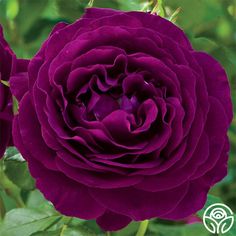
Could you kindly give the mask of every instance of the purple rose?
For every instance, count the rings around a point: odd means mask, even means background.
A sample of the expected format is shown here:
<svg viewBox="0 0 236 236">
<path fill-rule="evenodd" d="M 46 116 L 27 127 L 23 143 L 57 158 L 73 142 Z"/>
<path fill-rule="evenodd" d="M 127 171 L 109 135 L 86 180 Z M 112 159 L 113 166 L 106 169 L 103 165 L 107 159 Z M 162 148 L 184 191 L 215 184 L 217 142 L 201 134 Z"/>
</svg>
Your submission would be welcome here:
<svg viewBox="0 0 236 236">
<path fill-rule="evenodd" d="M 4 154 L 6 147 L 12 145 L 12 121 L 13 117 L 12 104 L 12 96 L 10 90 L 8 86 L 1 82 L 0 83 L 0 159 Z M 7 43 L 4 38 L 3 31 L 0 24 L 0 79 L 4 82 L 8 82 L 11 75 L 12 76 L 17 76 L 17 78 L 21 78 L 22 76 L 26 76 L 26 72 L 28 63 L 29 60 L 17 59 L 15 55 L 12 51 Z M 13 88 L 18 85 L 16 82 L 13 86 Z M 20 85 L 22 84 L 22 79 Z M 18 92 L 22 93 L 21 91 Z"/>
<path fill-rule="evenodd" d="M 187 217 L 203 207 L 209 188 L 226 175 L 229 146 L 227 131 L 232 118 L 232 108 L 229 85 L 224 70 L 217 61 L 205 53 L 194 51 L 184 33 L 172 23 L 158 16 L 140 12 L 125 12 L 108 9 L 88 9 L 81 19 L 70 25 L 59 23 L 28 66 L 28 79 L 24 77 L 20 90 L 14 84 L 20 81 L 17 76 L 12 79 L 12 92 L 20 99 L 19 114 L 14 118 L 13 132 L 15 144 L 29 163 L 30 170 L 37 182 L 37 186 L 62 214 L 87 219 L 96 219 L 98 224 L 105 230 L 117 230 L 125 226 L 132 220 L 138 221 L 155 217 L 176 220 Z"/>
<path fill-rule="evenodd" d="M 7 146 L 11 144 L 11 135 L 12 117 L 13 119 L 12 111 L 12 107 L 11 96 L 9 87 L 8 87 L 1 82 L 0 83 L 0 159 L 4 154 L 5 150 Z M 10 80 L 9 79 L 11 73 L 12 67 L 12 63 L 14 59 L 14 55 L 4 38 L 1 25 L 0 26 L 0 80 L 5 81 L 5 82 Z"/>
</svg>

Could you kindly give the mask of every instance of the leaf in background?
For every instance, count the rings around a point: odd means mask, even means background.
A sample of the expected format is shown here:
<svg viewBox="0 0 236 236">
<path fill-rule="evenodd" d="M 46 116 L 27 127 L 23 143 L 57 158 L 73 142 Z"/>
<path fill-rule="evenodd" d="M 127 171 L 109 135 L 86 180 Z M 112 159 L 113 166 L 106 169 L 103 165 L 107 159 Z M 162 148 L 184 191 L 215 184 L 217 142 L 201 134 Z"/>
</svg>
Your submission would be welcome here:
<svg viewBox="0 0 236 236">
<path fill-rule="evenodd" d="M 102 231 L 101 230 L 97 224 L 95 220 L 88 220 L 90 221 L 85 221 L 83 222 L 83 226 L 88 228 L 92 230 L 94 232 L 99 235 L 99 233 L 100 235 Z M 73 222 L 75 220 L 72 220 L 72 224 Z M 76 228 L 77 226 L 79 224 L 76 224 Z"/>
<path fill-rule="evenodd" d="M 137 222 L 133 222 L 128 225 L 128 226 L 121 230 L 117 232 L 113 232 L 112 235 L 113 236 L 127 236 L 136 235 L 134 234 L 138 231 L 139 225 L 141 223 Z"/>
<path fill-rule="evenodd" d="M 0 1 L 0 24 L 6 25 L 7 18 L 6 17 L 6 1 Z"/>
<path fill-rule="evenodd" d="M 57 6 L 57 0 L 52 0 L 48 1 L 48 2 L 47 6 L 42 15 L 42 18 L 45 19 L 50 19 L 54 20 L 60 18 L 60 17 Z"/>
<path fill-rule="evenodd" d="M 6 211 L 9 211 L 17 207 L 16 204 L 13 199 L 10 198 L 5 192 L 5 191 L 0 190 L 0 195 L 3 200 Z"/>
<path fill-rule="evenodd" d="M 37 0 L 39 1 L 33 0 L 19 0 L 20 4 L 19 3 L 20 8 L 19 9 L 19 13 L 16 18 L 16 21 L 19 32 L 24 35 L 35 22 L 40 17 L 47 6 L 48 2 L 48 0 Z"/>
<path fill-rule="evenodd" d="M 83 227 L 84 226 L 78 227 L 69 227 L 65 225 L 61 228 L 53 231 L 42 231 L 34 233 L 31 235 L 29 236 L 98 236 L 98 235 L 93 232 L 92 231 L 88 229 Z M 99 236 L 100 236 L 104 235 L 103 234 L 99 234 Z M 122 234 L 121 236 L 123 236 Z"/>
<path fill-rule="evenodd" d="M 72 22 L 79 18 L 84 12 L 84 10 L 88 3 L 88 1 L 80 0 L 56 0 L 57 7 L 59 14 L 62 18 L 65 18 Z"/>
<path fill-rule="evenodd" d="M 29 172 L 27 163 L 25 161 L 7 160 L 3 163 L 5 163 L 5 173 L 10 180 L 16 185 L 22 189 L 25 190 L 33 190 L 35 187 L 35 182 L 33 178 L 31 176 Z"/>
<path fill-rule="evenodd" d="M 11 147 L 7 148 L 7 149 L 4 155 L 5 158 L 8 159 L 12 158 L 14 156 L 19 154 L 18 150 L 14 147 Z M 19 156 L 15 159 L 18 159 L 18 157 L 20 161 L 22 159 L 22 157 L 20 158 Z"/>
<path fill-rule="evenodd" d="M 24 162 L 25 161 L 21 154 L 20 153 L 16 153 L 16 154 L 5 158 L 5 161 L 11 161 Z"/>
<path fill-rule="evenodd" d="M 154 224 L 150 224 L 148 229 L 151 234 L 149 235 L 152 236 L 198 236 L 209 236 L 209 232 L 204 228 L 203 224 L 197 223 L 196 224 L 180 225 L 178 226 L 174 225 L 170 226 L 168 225 Z"/>
<path fill-rule="evenodd" d="M 141 3 L 139 1 L 135 0 L 129 0 L 131 1 L 123 0 L 117 0 L 117 2 L 119 5 L 120 6 L 119 9 L 126 11 L 137 11 L 141 10 L 142 6 L 143 7 Z"/>
<path fill-rule="evenodd" d="M 32 208 L 38 207 L 39 206 L 48 201 L 44 198 L 43 194 L 38 190 L 36 189 L 30 192 L 26 203 L 27 207 Z"/>
<path fill-rule="evenodd" d="M 41 35 L 44 34 L 45 29 L 46 31 L 45 36 L 45 40 L 50 33 L 54 26 L 60 21 L 63 21 L 59 19 L 39 19 L 39 20 L 35 22 L 35 23 L 28 31 L 24 36 L 24 42 L 27 44 L 33 42 L 37 42 Z"/>
<path fill-rule="evenodd" d="M 81 226 L 77 226 L 75 229 L 75 227 L 73 228 L 69 228 L 69 227 L 64 230 L 62 236 L 96 236 L 96 234 L 89 229 L 85 227 Z"/>
<path fill-rule="evenodd" d="M 66 235 L 62 234 L 62 229 L 57 229 L 59 230 L 51 231 L 40 231 L 32 234 L 29 236 L 64 236 Z"/>
<path fill-rule="evenodd" d="M 172 11 L 178 8 L 180 6 L 182 10 L 178 17 L 178 24 L 186 30 L 192 31 L 190 32 L 194 34 L 194 35 L 198 33 L 206 30 L 213 25 L 215 26 L 215 25 L 219 20 L 223 13 L 220 4 L 215 4 L 215 0 L 191 0 L 191 4 L 189 0 L 165 0 L 165 6 L 171 7 Z"/>
<path fill-rule="evenodd" d="M 205 51 L 209 53 L 218 48 L 219 46 L 213 41 L 207 38 L 203 37 L 194 37 L 191 41 L 193 48 L 198 51 Z"/>
<path fill-rule="evenodd" d="M 19 5 L 18 0 L 8 0 L 6 3 L 6 15 L 9 20 L 14 20 L 17 15 L 19 11 Z"/>
<path fill-rule="evenodd" d="M 118 0 L 108 0 L 110 1 L 104 0 L 94 0 L 94 2 L 93 7 L 108 8 L 119 9 L 119 5 Z"/>
<path fill-rule="evenodd" d="M 56 223 L 63 217 L 61 216 L 55 215 L 51 215 L 39 210 L 33 209 L 16 209 L 9 211 L 6 215 L 0 227 L 0 235 L 9 236 L 29 236 L 34 233 L 40 231 L 45 230 L 49 228 Z"/>
</svg>

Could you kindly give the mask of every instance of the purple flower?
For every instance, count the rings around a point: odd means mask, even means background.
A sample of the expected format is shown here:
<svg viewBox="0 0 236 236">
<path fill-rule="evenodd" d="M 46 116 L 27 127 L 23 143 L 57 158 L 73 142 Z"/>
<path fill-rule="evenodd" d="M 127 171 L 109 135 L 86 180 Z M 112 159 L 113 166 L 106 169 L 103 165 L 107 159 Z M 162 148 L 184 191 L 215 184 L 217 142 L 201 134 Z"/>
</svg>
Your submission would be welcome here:
<svg viewBox="0 0 236 236">
<path fill-rule="evenodd" d="M 224 177 L 227 173 L 227 163 L 229 147 L 227 131 L 232 118 L 232 108 L 229 85 L 224 70 L 217 61 L 205 53 L 194 51 L 184 33 L 172 23 L 158 16 L 140 12 L 124 12 L 108 9 L 88 9 L 81 19 L 70 25 L 59 23 L 28 66 L 28 77 L 22 78 L 21 90 L 15 85 L 15 81 L 19 84 L 21 80 L 16 76 L 11 81 L 13 94 L 20 100 L 19 113 L 14 119 L 13 132 L 15 144 L 29 163 L 30 170 L 37 182 L 37 186 L 62 214 L 87 219 L 96 219 L 98 224 L 105 230 L 117 230 L 125 226 L 132 220 L 138 221 L 155 217 L 177 220 L 187 217 L 203 207 L 209 188 Z"/>
<path fill-rule="evenodd" d="M 12 118 L 13 118 L 12 111 L 12 107 L 11 96 L 9 88 L 1 82 L 0 83 L 0 157 L 1 159 L 4 154 L 5 150 L 8 145 L 12 144 L 11 134 Z M 9 79 L 11 73 L 12 67 L 12 63 L 14 59 L 14 55 L 4 38 L 1 25 L 0 26 L 0 80 L 3 81 L 7 82 Z"/>
<path fill-rule="evenodd" d="M 12 96 L 9 87 L 2 82 L 8 82 L 11 75 L 12 76 L 17 76 L 17 78 L 21 78 L 23 74 L 25 77 L 28 61 L 29 60 L 17 59 L 15 55 L 12 51 L 7 43 L 4 38 L 3 31 L 0 24 L 0 77 L 1 83 L 0 81 L 0 159 L 4 154 L 6 147 L 12 145 L 12 121 L 13 117 L 12 104 Z M 18 86 L 16 82 L 12 87 Z M 22 79 L 19 84 L 22 85 Z"/>
</svg>

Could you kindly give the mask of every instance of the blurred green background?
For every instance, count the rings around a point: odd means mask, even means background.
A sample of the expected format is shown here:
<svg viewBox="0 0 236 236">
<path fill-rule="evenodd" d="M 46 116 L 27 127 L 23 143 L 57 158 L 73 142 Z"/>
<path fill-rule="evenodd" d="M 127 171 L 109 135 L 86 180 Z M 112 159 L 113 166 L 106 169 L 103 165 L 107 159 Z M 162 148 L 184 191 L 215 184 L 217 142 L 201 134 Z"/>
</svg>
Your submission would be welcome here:
<svg viewBox="0 0 236 236">
<path fill-rule="evenodd" d="M 27 165 L 15 149 L 11 147 L 0 164 L 0 205 L 1 215 L 0 236 L 76 236 L 104 235 L 93 221 L 84 221 L 77 219 L 72 219 L 61 215 L 53 209 L 52 205 L 44 200 L 43 196 L 35 188 L 34 182 L 28 172 Z M 175 21 L 187 34 L 195 49 L 205 51 L 209 53 L 221 62 L 227 72 L 231 84 L 231 88 L 234 105 L 236 104 L 236 0 L 161 0 L 161 13 L 165 12 L 165 17 L 170 18 L 177 8 L 181 8 L 180 12 L 174 17 Z M 37 51 L 42 43 L 47 37 L 54 25 L 58 22 L 63 21 L 70 23 L 81 17 L 89 1 L 83 0 L 0 0 L 0 22 L 3 26 L 5 36 L 18 57 L 31 58 Z M 229 206 L 236 213 L 236 119 L 235 117 L 229 131 L 231 147 L 228 176 L 211 190 L 206 206 L 211 203 L 221 201 Z M 146 236 L 207 236 L 212 235 L 200 224 L 187 225 L 182 222 L 172 222 L 156 220 L 151 220 Z M 153 1 L 131 0 L 95 0 L 93 5 L 97 7 L 106 7 L 124 10 L 152 10 L 154 6 Z M 134 236 L 139 224 L 133 223 L 121 232 L 111 233 L 116 236 Z M 224 235 L 236 236 L 236 223 L 232 230 Z M 202 216 L 202 211 L 197 215 Z"/>
</svg>

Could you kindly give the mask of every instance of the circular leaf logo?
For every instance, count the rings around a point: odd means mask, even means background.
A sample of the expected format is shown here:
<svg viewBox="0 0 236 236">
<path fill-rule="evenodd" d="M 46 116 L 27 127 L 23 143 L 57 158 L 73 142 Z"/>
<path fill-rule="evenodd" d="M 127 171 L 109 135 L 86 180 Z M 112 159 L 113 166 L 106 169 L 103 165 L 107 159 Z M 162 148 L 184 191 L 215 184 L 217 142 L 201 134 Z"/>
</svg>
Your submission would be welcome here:
<svg viewBox="0 0 236 236">
<path fill-rule="evenodd" d="M 223 234 L 229 231 L 233 225 L 234 221 L 234 218 L 232 210 L 227 206 L 224 204 L 220 203 L 216 203 L 209 206 L 205 211 L 203 217 L 203 223 L 206 229 L 210 232 L 214 234 L 219 234 L 219 233 Z"/>
</svg>

